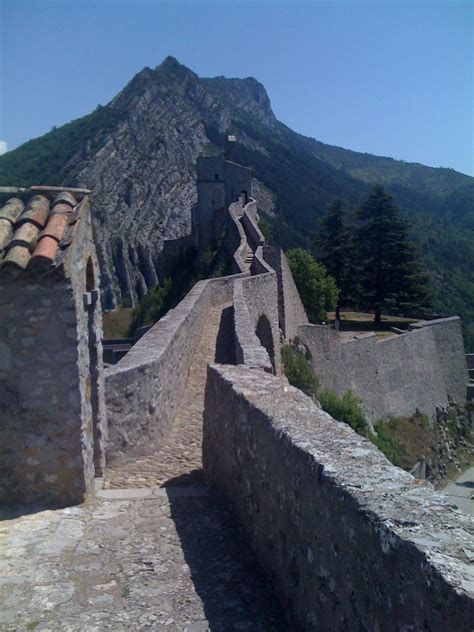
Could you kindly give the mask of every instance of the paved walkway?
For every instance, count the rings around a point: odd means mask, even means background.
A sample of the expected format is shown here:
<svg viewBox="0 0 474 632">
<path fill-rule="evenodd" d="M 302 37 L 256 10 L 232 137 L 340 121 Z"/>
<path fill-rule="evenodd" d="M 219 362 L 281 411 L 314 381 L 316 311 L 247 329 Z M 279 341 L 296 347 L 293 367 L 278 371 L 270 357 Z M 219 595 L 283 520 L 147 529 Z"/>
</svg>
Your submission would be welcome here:
<svg viewBox="0 0 474 632">
<path fill-rule="evenodd" d="M 118 499 L 99 499 L 94 504 L 53 511 L 44 511 L 0 521 L 0 630 L 48 630 L 65 632 L 140 631 L 145 630 L 183 632 L 258 632 L 287 630 L 284 616 L 265 578 L 260 572 L 245 545 L 241 543 L 233 517 L 213 499 L 205 496 L 186 496 L 190 488 L 170 489 L 155 488 L 137 490 L 148 495 L 144 498 Z M 129 490 L 106 491 L 133 496 Z"/>
<path fill-rule="evenodd" d="M 457 505 L 461 510 L 474 516 L 474 467 L 471 467 L 459 477 L 456 481 L 449 483 L 446 487 L 442 489 L 443 493 L 449 496 L 452 503 Z"/>
<path fill-rule="evenodd" d="M 207 363 L 214 360 L 222 307 L 216 307 L 211 314 L 192 360 L 186 391 L 173 431 L 165 447 L 159 453 L 129 463 L 123 468 L 106 472 L 107 489 L 100 492 L 98 498 L 84 505 L 60 510 L 30 509 L 30 515 L 21 515 L 21 508 L 0 515 L 0 630 L 27 630 L 73 632 L 143 630 L 183 632 L 264 632 L 296 630 L 279 605 L 268 583 L 245 544 L 239 538 L 239 532 L 233 517 L 221 500 L 209 496 L 202 484 L 202 417 Z"/>
</svg>

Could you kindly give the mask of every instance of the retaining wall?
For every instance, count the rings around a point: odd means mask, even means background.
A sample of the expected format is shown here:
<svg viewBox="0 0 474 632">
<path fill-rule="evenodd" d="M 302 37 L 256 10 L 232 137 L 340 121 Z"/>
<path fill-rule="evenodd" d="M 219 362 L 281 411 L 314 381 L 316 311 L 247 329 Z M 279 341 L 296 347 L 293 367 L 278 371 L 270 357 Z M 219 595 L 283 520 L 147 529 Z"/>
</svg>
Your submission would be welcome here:
<svg viewBox="0 0 474 632">
<path fill-rule="evenodd" d="M 310 325 L 300 326 L 297 331 L 298 338 L 308 349 L 313 370 L 319 375 L 322 384 L 336 391 L 340 395 L 349 388 L 362 399 L 365 412 L 369 420 L 385 419 L 391 415 L 396 416 L 412 415 L 417 410 L 434 419 L 437 406 L 446 407 L 450 398 L 461 405 L 466 401 L 467 368 L 465 363 L 460 318 L 454 317 L 435 321 L 428 321 L 416 324 L 409 333 L 378 341 L 373 333 L 365 334 L 343 343 L 335 331 L 324 326 Z"/>
<path fill-rule="evenodd" d="M 372 444 L 319 409 L 312 400 L 279 379 L 262 372 L 255 381 L 255 372 L 244 367 L 212 366 L 208 369 L 205 409 L 203 452 L 205 475 L 209 484 L 226 495 L 241 524 L 246 539 L 273 583 L 278 595 L 285 605 L 292 607 L 306 630 L 381 630 L 385 632 L 417 630 L 469 632 L 474 618 L 473 586 L 474 574 L 469 559 L 474 534 L 472 518 L 453 508 L 445 497 L 390 463 Z"/>
</svg>

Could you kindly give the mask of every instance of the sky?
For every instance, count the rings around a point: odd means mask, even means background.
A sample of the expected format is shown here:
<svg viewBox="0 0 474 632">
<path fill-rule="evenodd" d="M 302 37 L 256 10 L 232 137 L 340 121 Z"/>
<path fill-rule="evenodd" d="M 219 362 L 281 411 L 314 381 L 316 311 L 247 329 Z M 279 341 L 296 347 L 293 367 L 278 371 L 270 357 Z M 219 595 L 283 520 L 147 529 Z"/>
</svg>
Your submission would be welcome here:
<svg viewBox="0 0 474 632">
<path fill-rule="evenodd" d="M 371 0 L 294 1 L 253 0 L 175 0 L 169 3 L 156 0 L 0 0 L 0 153 L 92 111 L 99 104 L 107 104 L 143 66 L 155 67 L 169 54 L 202 76 L 255 77 L 266 87 L 276 116 L 293 130 L 333 145 L 433 166 L 445 166 L 474 176 L 473 112 L 474 3 L 469 0 L 454 1 L 436 0 Z"/>
</svg>

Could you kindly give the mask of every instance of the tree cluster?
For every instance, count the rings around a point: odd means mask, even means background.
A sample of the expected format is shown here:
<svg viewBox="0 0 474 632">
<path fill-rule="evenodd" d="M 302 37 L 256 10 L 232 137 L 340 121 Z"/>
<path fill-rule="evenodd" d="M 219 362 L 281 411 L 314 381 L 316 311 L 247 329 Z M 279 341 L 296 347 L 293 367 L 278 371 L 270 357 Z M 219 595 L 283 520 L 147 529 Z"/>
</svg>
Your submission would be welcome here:
<svg viewBox="0 0 474 632">
<path fill-rule="evenodd" d="M 306 250 L 299 248 L 287 252 L 288 261 L 310 321 L 317 322 L 326 319 L 326 311 L 336 308 L 336 318 L 340 319 L 341 306 L 373 311 L 375 323 L 380 324 L 383 311 L 399 315 L 421 315 L 430 307 L 430 288 L 428 276 L 423 270 L 415 248 L 409 237 L 409 226 L 389 194 L 377 184 L 350 219 L 341 199 L 337 199 L 332 203 L 326 216 L 321 220 L 321 230 L 313 239 L 314 244 L 322 254 L 319 262 Z"/>
<path fill-rule="evenodd" d="M 383 311 L 404 315 L 422 314 L 430 305 L 429 277 L 423 270 L 418 255 L 409 237 L 409 226 L 391 197 L 381 186 L 376 185 L 354 214 L 353 220 L 349 221 L 342 200 L 334 200 L 327 215 L 321 222 L 321 229 L 314 241 L 322 253 L 321 259 L 330 275 L 335 279 L 339 292 L 335 316 L 339 318 L 341 306 L 351 305 L 361 309 L 374 311 L 375 323 L 380 323 Z"/>
</svg>

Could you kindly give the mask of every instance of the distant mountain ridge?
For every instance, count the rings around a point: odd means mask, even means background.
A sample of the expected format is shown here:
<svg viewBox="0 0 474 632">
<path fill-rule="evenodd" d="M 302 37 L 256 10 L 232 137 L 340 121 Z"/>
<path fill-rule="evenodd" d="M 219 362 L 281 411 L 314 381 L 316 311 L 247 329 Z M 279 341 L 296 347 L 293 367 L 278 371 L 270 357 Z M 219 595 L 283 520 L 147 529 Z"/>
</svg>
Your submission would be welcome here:
<svg viewBox="0 0 474 632">
<path fill-rule="evenodd" d="M 474 322 L 474 282 L 471 269 L 474 258 L 474 179 L 450 169 L 434 168 L 334 147 L 296 133 L 276 119 L 264 87 L 255 79 L 200 78 L 172 57 L 167 57 L 158 67 L 141 70 L 110 103 L 85 116 L 35 139 L 0 157 L 0 185 L 63 184 L 88 187 L 93 190 L 96 232 L 102 269 L 105 307 L 113 307 L 128 295 L 135 300 L 157 283 L 160 273 L 158 253 L 163 240 L 183 236 L 190 231 L 190 210 L 195 201 L 194 171 L 197 155 L 222 151 L 228 133 L 238 136 L 231 158 L 254 168 L 257 174 L 256 193 L 260 207 L 273 221 L 285 246 L 308 245 L 308 237 L 334 197 L 342 197 L 353 209 L 369 191 L 372 183 L 379 182 L 387 187 L 415 224 L 415 237 L 436 280 L 438 291 L 436 308 L 444 313 L 461 312 L 467 322 Z"/>
</svg>

